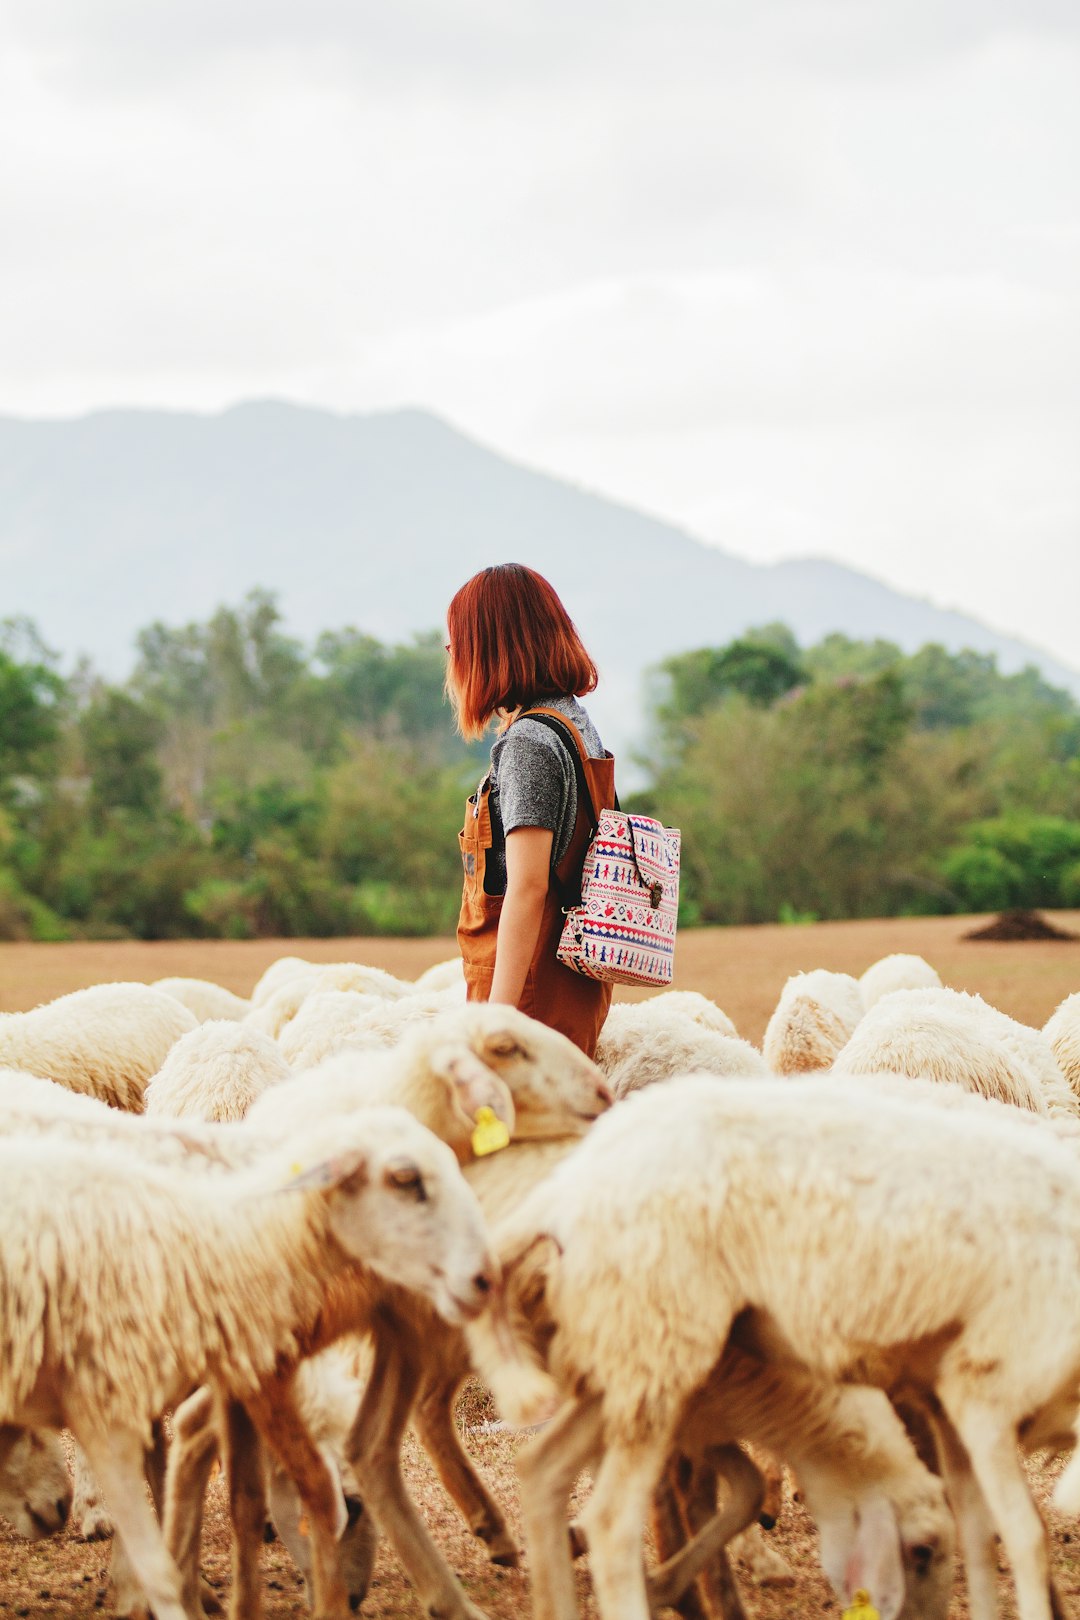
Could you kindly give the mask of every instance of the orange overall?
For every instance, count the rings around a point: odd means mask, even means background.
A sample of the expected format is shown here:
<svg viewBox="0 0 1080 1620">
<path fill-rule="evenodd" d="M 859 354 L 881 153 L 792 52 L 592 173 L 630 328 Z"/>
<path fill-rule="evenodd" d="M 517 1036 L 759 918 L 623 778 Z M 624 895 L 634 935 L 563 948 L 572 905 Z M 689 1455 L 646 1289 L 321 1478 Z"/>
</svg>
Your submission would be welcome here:
<svg viewBox="0 0 1080 1620">
<path fill-rule="evenodd" d="M 582 803 L 579 790 L 575 824 L 566 852 L 554 869 L 545 900 L 538 938 L 518 1006 L 522 1011 L 566 1035 L 591 1058 L 611 1001 L 612 985 L 591 979 L 564 967 L 555 957 L 564 921 L 561 895 L 578 880 L 594 823 L 591 806 Z M 486 778 L 466 804 L 465 827 L 459 836 L 464 870 L 464 886 L 457 935 L 465 972 L 468 1000 L 488 1000 L 494 972 L 497 936 L 504 896 L 485 893 L 484 883 L 487 855 L 493 842 L 489 805 L 490 778 Z M 592 800 L 597 810 L 614 805 L 614 761 L 610 753 L 601 758 L 589 758 L 578 729 L 560 712 L 537 706 L 520 714 L 552 714 L 572 736 L 578 748 Z"/>
</svg>

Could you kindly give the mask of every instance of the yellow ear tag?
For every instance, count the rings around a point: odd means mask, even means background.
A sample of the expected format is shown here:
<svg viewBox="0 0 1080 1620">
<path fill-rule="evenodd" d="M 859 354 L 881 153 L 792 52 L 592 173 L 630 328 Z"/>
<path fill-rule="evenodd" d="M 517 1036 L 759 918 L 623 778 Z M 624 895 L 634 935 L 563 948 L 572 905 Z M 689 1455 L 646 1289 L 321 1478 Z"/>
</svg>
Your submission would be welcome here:
<svg viewBox="0 0 1080 1620">
<path fill-rule="evenodd" d="M 471 1138 L 471 1144 L 474 1155 L 480 1157 L 496 1152 L 508 1146 L 511 1138 L 506 1124 L 497 1117 L 490 1106 L 484 1105 L 479 1108 L 475 1115 L 475 1126 Z"/>
<path fill-rule="evenodd" d="M 871 1602 L 869 1593 L 864 1589 L 859 1589 L 854 1592 L 851 1605 L 843 1611 L 841 1620 L 880 1620 L 880 1613 Z"/>
</svg>

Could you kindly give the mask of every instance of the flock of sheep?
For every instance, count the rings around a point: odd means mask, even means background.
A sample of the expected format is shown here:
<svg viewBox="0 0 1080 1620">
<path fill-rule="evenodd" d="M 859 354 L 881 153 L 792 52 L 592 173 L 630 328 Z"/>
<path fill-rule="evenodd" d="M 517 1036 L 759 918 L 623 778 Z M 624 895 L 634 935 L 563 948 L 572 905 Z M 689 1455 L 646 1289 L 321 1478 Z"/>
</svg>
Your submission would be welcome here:
<svg viewBox="0 0 1080 1620">
<path fill-rule="evenodd" d="M 441 964 L 412 984 L 363 964 L 278 960 L 246 1001 L 204 980 L 94 986 L 0 1021 L 0 1514 L 24 1537 L 115 1528 L 111 1569 L 116 1614 L 198 1620 L 218 1602 L 199 1574 L 204 1492 L 217 1459 L 225 1465 L 233 1540 L 230 1615 L 243 1620 L 262 1614 L 258 1556 L 268 1517 L 304 1575 L 312 1613 L 339 1620 L 364 1601 L 379 1532 L 391 1543 L 428 1616 L 481 1620 L 407 1491 L 400 1446 L 410 1425 L 470 1528 L 500 1565 L 519 1558 L 501 1506 L 471 1463 L 453 1416 L 462 1381 L 478 1371 L 509 1423 L 538 1429 L 518 1457 L 534 1620 L 577 1616 L 573 1559 L 585 1551 L 602 1620 L 645 1620 L 666 1605 L 736 1620 L 745 1613 L 727 1549 L 768 1559 L 757 1524 L 767 1485 L 786 1462 L 819 1529 L 822 1569 L 851 1615 L 944 1620 L 960 1552 L 972 1620 L 997 1615 L 995 1534 L 1009 1557 L 1021 1620 L 1065 1616 L 1017 1447 L 1074 1451 L 1080 1403 L 1080 994 L 1069 996 L 1041 1032 L 942 984 L 920 957 L 889 956 L 857 979 L 819 969 L 787 981 L 759 1052 L 705 996 L 676 991 L 612 1008 L 593 1064 L 561 1036 L 510 1008 L 465 1002 L 459 963 Z M 1060 1507 L 1080 1512 L 1080 1449 L 1055 1489 Z M 582 1518 L 568 1527 L 567 1498 L 584 1468 L 594 1481 Z M 660 1562 L 646 1572 L 642 1534 L 651 1514 Z M 76 1440 L 72 1486 L 57 1430 Z"/>
</svg>

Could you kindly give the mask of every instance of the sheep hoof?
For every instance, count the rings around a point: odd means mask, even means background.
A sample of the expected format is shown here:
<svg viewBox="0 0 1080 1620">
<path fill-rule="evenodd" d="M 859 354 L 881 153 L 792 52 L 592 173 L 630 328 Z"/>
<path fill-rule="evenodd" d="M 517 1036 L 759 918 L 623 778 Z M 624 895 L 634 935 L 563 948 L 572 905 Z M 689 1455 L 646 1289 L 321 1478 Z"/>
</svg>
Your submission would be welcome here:
<svg viewBox="0 0 1080 1620">
<path fill-rule="evenodd" d="M 224 1610 L 224 1606 L 218 1595 L 203 1577 L 200 1581 L 199 1594 L 204 1614 L 221 1614 Z"/>
<path fill-rule="evenodd" d="M 75 1533 L 78 1539 L 87 1542 L 107 1539 L 113 1536 L 114 1530 L 112 1522 L 105 1508 L 97 1503 L 91 1503 L 76 1518 L 74 1525 Z"/>
</svg>

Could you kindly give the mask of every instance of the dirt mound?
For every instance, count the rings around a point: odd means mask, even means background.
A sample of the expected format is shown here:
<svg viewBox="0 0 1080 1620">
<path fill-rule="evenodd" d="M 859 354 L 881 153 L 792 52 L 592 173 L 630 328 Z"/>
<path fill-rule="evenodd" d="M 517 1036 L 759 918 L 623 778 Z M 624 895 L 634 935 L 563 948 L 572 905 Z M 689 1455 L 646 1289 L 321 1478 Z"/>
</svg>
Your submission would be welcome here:
<svg viewBox="0 0 1080 1620">
<path fill-rule="evenodd" d="M 1016 942 L 1021 941 L 1050 940 L 1076 941 L 1080 936 L 1058 928 L 1037 911 L 1021 909 L 1003 911 L 991 923 L 967 933 L 962 937 L 967 940 Z"/>
</svg>

